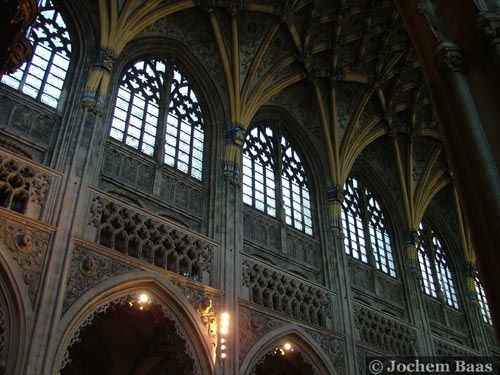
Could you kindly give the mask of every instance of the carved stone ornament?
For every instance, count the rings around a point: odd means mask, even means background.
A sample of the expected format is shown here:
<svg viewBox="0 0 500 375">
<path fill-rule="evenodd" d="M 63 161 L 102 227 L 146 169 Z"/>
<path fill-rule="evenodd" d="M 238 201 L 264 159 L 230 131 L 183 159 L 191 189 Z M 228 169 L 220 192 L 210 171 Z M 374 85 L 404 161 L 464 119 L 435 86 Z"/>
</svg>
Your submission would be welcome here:
<svg viewBox="0 0 500 375">
<path fill-rule="evenodd" d="M 133 267 L 121 263 L 115 260 L 109 259 L 101 255 L 79 247 L 75 247 L 73 251 L 73 256 L 71 262 L 66 288 L 65 296 L 63 304 L 63 313 L 65 313 L 72 303 L 85 292 L 98 283 L 112 277 L 134 269 Z"/>
<path fill-rule="evenodd" d="M 445 74 L 449 74 L 457 72 L 464 72 L 464 62 L 463 57 L 460 51 L 456 45 L 452 43 L 448 42 L 443 42 L 438 45 L 436 52 L 436 56 L 439 69 Z"/>
<path fill-rule="evenodd" d="M 197 289 L 194 285 L 189 285 L 189 283 L 184 281 L 173 279 L 172 281 L 174 285 L 176 285 L 189 302 L 196 310 L 202 323 L 205 327 L 210 338 L 213 350 L 215 351 L 218 339 L 217 332 L 217 318 L 216 313 L 221 302 L 219 297 L 206 292 L 206 291 Z"/>
<path fill-rule="evenodd" d="M 284 325 L 284 322 L 250 309 L 240 306 L 239 315 L 239 358 L 241 363 L 249 351 L 258 340 L 266 334 L 274 330 L 280 326 Z"/>
<path fill-rule="evenodd" d="M 226 130 L 226 144 L 233 144 L 239 146 L 243 145 L 245 138 L 245 130 L 242 126 L 241 124 L 236 123 L 232 123 Z"/>
<path fill-rule="evenodd" d="M 42 227 L 38 228 L 28 221 L 18 222 L 5 218 L 8 214 L 4 212 L 3 217 L 0 221 L 0 242 L 11 251 L 7 254 L 14 260 L 16 265 L 20 270 L 24 281 L 28 288 L 30 298 L 32 303 L 35 301 L 38 291 L 43 266 L 47 250 L 51 235 L 47 230 L 43 231 Z"/>
<path fill-rule="evenodd" d="M 101 49 L 99 50 L 97 58 L 95 63 L 94 66 L 98 67 L 106 71 L 106 72 L 111 73 L 113 69 L 115 54 L 114 50 L 108 47 L 101 47 Z"/>
<path fill-rule="evenodd" d="M 323 350 L 328 356 L 333 364 L 337 375 L 347 374 L 345 359 L 345 344 L 343 339 L 334 337 L 320 332 L 311 330 L 306 330 L 320 345 Z"/>
</svg>

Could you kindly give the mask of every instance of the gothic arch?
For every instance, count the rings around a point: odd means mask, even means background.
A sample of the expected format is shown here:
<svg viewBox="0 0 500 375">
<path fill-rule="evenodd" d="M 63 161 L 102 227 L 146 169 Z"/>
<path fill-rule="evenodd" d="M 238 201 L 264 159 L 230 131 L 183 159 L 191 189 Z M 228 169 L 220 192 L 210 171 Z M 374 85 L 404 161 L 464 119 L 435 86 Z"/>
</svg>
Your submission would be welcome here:
<svg viewBox="0 0 500 375">
<path fill-rule="evenodd" d="M 305 159 L 308 173 L 312 181 L 312 190 L 315 195 L 322 191 L 323 187 L 322 182 L 329 177 L 327 164 L 323 157 L 318 153 L 318 149 L 314 142 L 310 138 L 310 136 L 291 114 L 282 108 L 277 106 L 266 105 L 260 108 L 252 120 L 248 130 L 258 123 L 267 120 L 281 120 L 285 125 L 285 132 L 291 136 L 291 140 L 299 146 L 301 152 Z"/>
<path fill-rule="evenodd" d="M 331 361 L 323 350 L 313 338 L 305 331 L 302 328 L 292 324 L 287 324 L 276 329 L 266 334 L 257 341 L 250 350 L 242 362 L 239 373 L 243 375 L 250 375 L 257 365 L 259 361 L 276 348 L 279 347 L 286 341 L 290 342 L 297 351 L 301 353 L 303 359 L 314 369 L 320 374 L 329 375 L 333 375 L 337 374 Z"/>
<path fill-rule="evenodd" d="M 166 318 L 175 322 L 176 330 L 185 342 L 188 356 L 192 359 L 199 374 L 208 374 L 213 372 L 215 357 L 215 349 L 213 339 L 209 335 L 208 330 L 202 323 L 199 315 L 174 284 L 159 275 L 151 275 L 145 276 L 139 273 L 129 273 L 106 280 L 83 295 L 77 303 L 70 307 L 61 320 L 62 331 L 52 368 L 48 369 L 50 373 L 56 373 L 67 363 L 70 348 L 78 341 L 81 329 L 92 324 L 95 317 L 109 308 L 113 304 L 123 304 L 126 299 L 130 299 L 141 293 L 146 293 L 150 296 L 153 303 L 160 306 Z"/>
<path fill-rule="evenodd" d="M 109 105 L 114 99 L 113 95 L 117 92 L 120 78 L 123 73 L 124 69 L 134 61 L 143 57 L 164 57 L 175 56 L 175 64 L 179 63 L 181 69 L 195 89 L 207 123 L 206 131 L 213 131 L 217 122 L 225 116 L 224 108 L 221 97 L 221 94 L 214 83 L 207 77 L 210 77 L 204 66 L 198 60 L 188 46 L 177 40 L 166 37 L 149 37 L 135 39 L 129 43 L 116 59 L 107 95 Z M 112 107 L 108 105 L 108 109 L 104 123 L 109 125 Z"/>
<path fill-rule="evenodd" d="M 357 177 L 364 181 L 364 184 L 374 193 L 382 207 L 393 242 L 393 247 L 398 258 L 398 262 L 401 267 L 406 255 L 402 251 L 402 244 L 404 239 L 402 235 L 409 229 L 405 226 L 404 214 L 394 203 L 395 199 L 399 199 L 399 196 L 394 196 L 388 191 L 380 177 L 368 161 L 364 160 L 361 155 L 356 161 L 348 176 L 352 176 Z"/>
<path fill-rule="evenodd" d="M 25 338 L 27 327 L 27 323 L 26 312 L 32 311 L 32 307 L 29 304 L 29 297 L 27 291 L 21 287 L 25 283 L 13 276 L 19 274 L 12 271 L 10 262 L 6 259 L 1 250 L 0 255 L 0 373 L 21 373 L 22 369 L 20 366 L 22 362 L 22 357 L 28 354 L 21 349 L 25 347 Z M 5 362 L 8 357 L 9 361 Z"/>
</svg>

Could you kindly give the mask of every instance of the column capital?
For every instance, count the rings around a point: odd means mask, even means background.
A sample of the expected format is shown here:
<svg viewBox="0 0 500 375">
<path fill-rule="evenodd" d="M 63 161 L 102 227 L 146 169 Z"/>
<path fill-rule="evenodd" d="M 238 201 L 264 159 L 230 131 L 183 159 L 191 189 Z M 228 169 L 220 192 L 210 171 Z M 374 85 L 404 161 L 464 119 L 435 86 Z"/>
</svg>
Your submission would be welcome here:
<svg viewBox="0 0 500 375">
<path fill-rule="evenodd" d="M 464 72 L 464 61 L 463 56 L 460 50 L 457 45 L 451 42 L 442 42 L 438 44 L 436 51 L 436 56 L 439 70 L 445 74 L 449 74 L 457 72 Z"/>
</svg>

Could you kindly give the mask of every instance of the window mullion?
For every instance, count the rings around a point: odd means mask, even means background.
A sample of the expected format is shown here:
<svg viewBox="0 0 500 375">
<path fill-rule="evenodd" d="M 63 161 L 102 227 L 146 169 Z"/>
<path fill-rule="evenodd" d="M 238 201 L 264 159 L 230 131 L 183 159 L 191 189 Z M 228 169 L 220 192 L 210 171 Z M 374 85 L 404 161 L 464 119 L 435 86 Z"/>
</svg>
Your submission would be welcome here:
<svg viewBox="0 0 500 375">
<path fill-rule="evenodd" d="M 277 207 L 278 214 L 277 215 L 281 223 L 286 224 L 286 217 L 282 186 L 283 186 L 282 175 L 282 171 L 283 165 L 281 147 L 281 139 L 282 135 L 281 132 L 281 128 L 278 128 L 275 133 L 272 141 L 274 144 L 274 151 L 272 156 L 274 159 L 273 161 L 275 166 L 274 170 L 275 176 L 275 199 Z M 292 201 L 291 196 L 292 192 L 291 187 L 289 185 L 290 203 L 292 206 Z M 292 225 L 293 223 L 293 207 L 290 207 L 292 218 Z"/>
<path fill-rule="evenodd" d="M 54 50 L 55 51 L 51 54 L 49 59 L 47 63 L 47 68 L 45 69 L 44 76 L 42 80 L 42 84 L 41 85 L 36 99 L 41 101 L 41 97 L 43 96 L 48 77 L 50 73 L 53 63 L 54 58 L 57 52 Z"/>
<path fill-rule="evenodd" d="M 173 70 L 171 70 L 166 76 L 164 80 L 163 90 L 161 91 L 159 101 L 159 113 L 157 127 L 156 132 L 155 149 L 155 153 L 156 161 L 157 165 L 162 166 L 164 162 L 165 157 L 166 135 L 167 122 L 168 118 L 170 103 L 170 93 L 172 84 Z"/>
</svg>

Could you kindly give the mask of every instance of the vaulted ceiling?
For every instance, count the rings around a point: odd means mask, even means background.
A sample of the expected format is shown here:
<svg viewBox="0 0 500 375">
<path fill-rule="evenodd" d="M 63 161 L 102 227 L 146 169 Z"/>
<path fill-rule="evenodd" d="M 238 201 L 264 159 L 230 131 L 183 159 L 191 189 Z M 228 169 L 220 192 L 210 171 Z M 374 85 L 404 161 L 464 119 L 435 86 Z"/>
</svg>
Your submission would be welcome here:
<svg viewBox="0 0 500 375">
<path fill-rule="evenodd" d="M 229 110 L 230 121 L 247 128 L 262 106 L 278 103 L 284 91 L 293 90 L 307 97 L 308 111 L 315 114 L 314 118 L 305 117 L 298 122 L 315 135 L 327 154 L 329 184 L 342 186 L 349 174 L 355 161 L 369 145 L 387 135 L 402 191 L 407 222 L 410 228 L 417 228 L 428 205 L 435 195 L 449 183 L 448 167 L 436 123 L 436 119 L 419 63 L 401 17 L 392 0 L 224 0 L 99 0 L 100 45 L 112 48 L 118 57 L 131 41 L 145 37 L 167 37 L 179 40 L 193 51 L 219 90 L 219 94 Z M 88 88 L 107 87 L 109 77 L 103 75 L 89 79 Z"/>
</svg>

